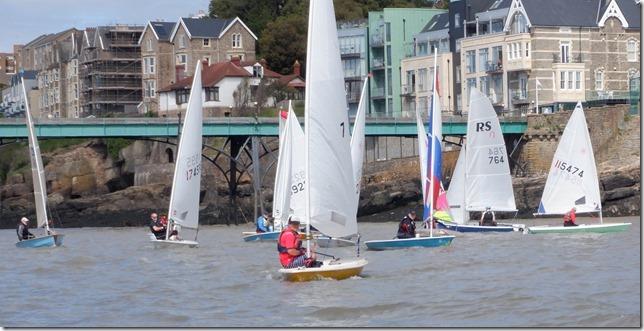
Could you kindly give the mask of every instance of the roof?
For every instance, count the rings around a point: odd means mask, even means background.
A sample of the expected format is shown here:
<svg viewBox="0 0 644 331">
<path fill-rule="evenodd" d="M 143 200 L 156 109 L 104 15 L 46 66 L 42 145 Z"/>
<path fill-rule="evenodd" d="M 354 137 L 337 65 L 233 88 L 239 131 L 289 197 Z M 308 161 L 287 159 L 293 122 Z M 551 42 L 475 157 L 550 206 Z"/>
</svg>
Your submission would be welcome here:
<svg viewBox="0 0 644 331">
<path fill-rule="evenodd" d="M 509 8 L 512 2 L 512 0 L 495 0 L 491 2 L 490 2 L 488 6 L 483 9 L 482 11 L 489 11 L 501 9 L 505 8 Z"/>
<path fill-rule="evenodd" d="M 245 67 L 254 66 L 258 64 L 263 66 L 262 67 L 264 68 L 263 71 L 265 77 L 274 78 L 282 78 L 282 75 L 269 69 L 266 65 L 262 65 L 260 61 L 240 61 L 240 65 L 241 67 Z"/>
<path fill-rule="evenodd" d="M 305 86 L 304 79 L 300 76 L 296 74 L 289 74 L 291 75 L 286 75 L 281 77 L 279 80 L 280 83 L 292 87 L 300 87 L 304 88 Z M 295 83 L 291 84 L 292 80 L 293 81 L 297 79 L 299 79 L 303 82 L 299 83 Z"/>
<path fill-rule="evenodd" d="M 236 22 L 238 22 L 250 33 L 253 38 L 257 39 L 256 35 L 237 17 L 233 19 L 211 18 L 190 18 L 182 17 L 173 29 L 169 40 L 173 40 L 179 26 L 184 26 L 190 38 L 213 38 L 218 39 Z"/>
<path fill-rule="evenodd" d="M 210 87 L 215 85 L 226 77 L 252 77 L 252 74 L 247 71 L 243 68 L 236 65 L 231 62 L 219 62 L 221 63 L 216 63 L 202 69 L 202 87 Z M 174 83 L 159 90 L 159 92 L 165 92 L 182 89 L 190 89 L 192 82 L 194 76 L 190 76 Z"/>
<path fill-rule="evenodd" d="M 169 41 L 173 29 L 176 24 L 176 22 L 151 22 L 149 23 L 153 30 L 158 40 L 165 41 Z"/>
<path fill-rule="evenodd" d="M 563 1 L 559 0 L 523 0 L 522 2 L 530 21 L 533 26 L 579 26 L 588 27 L 597 26 L 597 9 L 599 4 L 599 0 L 567 0 Z"/>
<path fill-rule="evenodd" d="M 641 28 L 641 11 L 640 7 L 636 4 L 634 0 L 615 0 L 624 16 L 628 22 L 629 28 Z M 603 10 L 602 13 L 603 16 Z"/>
<path fill-rule="evenodd" d="M 436 31 L 446 29 L 450 28 L 449 27 L 449 13 L 440 13 L 442 14 L 437 14 L 432 17 L 432 18 L 425 26 L 421 31 L 422 32 Z"/>
</svg>

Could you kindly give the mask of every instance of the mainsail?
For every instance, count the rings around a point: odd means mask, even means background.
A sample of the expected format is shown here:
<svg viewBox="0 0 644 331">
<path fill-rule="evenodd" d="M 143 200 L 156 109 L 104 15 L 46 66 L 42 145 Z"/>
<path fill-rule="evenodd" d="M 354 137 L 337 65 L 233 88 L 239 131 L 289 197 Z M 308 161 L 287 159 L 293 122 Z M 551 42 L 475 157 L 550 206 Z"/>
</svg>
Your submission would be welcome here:
<svg viewBox="0 0 644 331">
<path fill-rule="evenodd" d="M 468 145 L 466 152 L 465 164 L 466 182 L 465 186 L 466 198 L 466 211 L 483 211 L 489 208 L 494 211 L 516 211 L 516 208 L 509 165 L 509 161 L 501 128 L 498 118 L 489 99 L 475 88 L 471 89 L 467 133 Z"/>
<path fill-rule="evenodd" d="M 342 65 L 341 64 L 333 2 L 329 0 L 321 1 L 317 0 L 309 2 L 309 17 L 307 47 L 307 72 L 305 106 L 306 150 L 306 179 L 307 189 L 306 214 L 310 224 L 326 235 L 334 237 L 342 237 L 357 233 L 357 226 L 355 196 L 355 182 L 351 158 L 349 125 Z"/>
<path fill-rule="evenodd" d="M 447 193 L 447 199 L 449 203 L 449 208 L 453 221 L 459 224 L 466 224 L 469 219 L 469 214 L 465 209 L 465 153 L 466 149 L 464 142 L 461 148 L 456 165 L 452 175 L 449 187 Z"/>
<path fill-rule="evenodd" d="M 37 221 L 38 227 L 42 227 L 49 228 L 46 204 L 47 200 L 46 185 L 43 162 L 42 161 L 41 154 L 35 131 L 34 125 L 25 88 L 24 77 L 22 80 L 22 86 L 25 99 L 25 110 L 27 122 L 28 132 L 29 151 L 34 191 L 34 196 L 35 200 Z"/>
<path fill-rule="evenodd" d="M 202 94 L 201 65 L 200 61 L 196 67 L 184 122 L 180 138 L 175 167 L 169 210 L 169 217 L 172 222 L 183 227 L 194 229 L 198 228 L 201 171 L 202 131 Z"/>
<path fill-rule="evenodd" d="M 581 102 L 575 108 L 560 139 L 559 144 L 555 153 L 539 207 L 538 214 L 563 214 L 569 211 L 572 207 L 576 207 L 577 213 L 597 212 L 601 211 L 601 203 L 598 179 L 593 150 Z"/>
<path fill-rule="evenodd" d="M 364 158 L 365 142 L 365 126 L 367 102 L 366 97 L 366 92 L 368 84 L 368 75 L 365 79 L 363 86 L 354 123 L 353 131 L 351 137 L 351 154 L 355 183 L 356 209 L 359 203 L 362 174 Z"/>
</svg>

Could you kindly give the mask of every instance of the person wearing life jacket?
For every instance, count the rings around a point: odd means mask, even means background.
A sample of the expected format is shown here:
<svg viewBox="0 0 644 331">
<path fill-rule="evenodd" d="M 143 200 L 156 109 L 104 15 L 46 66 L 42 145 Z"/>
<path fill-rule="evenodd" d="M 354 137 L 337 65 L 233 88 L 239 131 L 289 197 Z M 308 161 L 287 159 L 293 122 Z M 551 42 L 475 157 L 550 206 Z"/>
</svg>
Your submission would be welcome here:
<svg viewBox="0 0 644 331">
<path fill-rule="evenodd" d="M 497 226 L 497 224 L 495 220 L 495 215 L 493 211 L 492 212 L 490 207 L 487 207 L 485 211 L 482 213 L 481 218 L 479 224 L 481 226 Z"/>
<path fill-rule="evenodd" d="M 415 228 L 416 230 L 415 222 L 417 219 L 415 210 L 410 210 L 408 214 L 400 221 L 397 233 L 397 239 L 414 238 L 415 236 Z"/>
<path fill-rule="evenodd" d="M 258 217 L 256 221 L 256 233 L 261 233 L 270 232 L 272 231 L 272 227 L 270 223 L 270 222 L 272 218 L 272 213 L 264 213 Z"/>
<path fill-rule="evenodd" d="M 579 226 L 575 223 L 576 219 L 576 207 L 573 207 L 569 212 L 564 215 L 564 227 L 573 226 Z"/>
<path fill-rule="evenodd" d="M 298 233 L 300 222 L 296 216 L 289 216 L 288 225 L 282 231 L 279 236 L 277 246 L 280 262 L 283 267 L 286 268 L 309 267 L 316 266 L 316 255 L 312 247 L 311 251 L 311 257 L 307 258 L 306 255 L 306 249 L 302 247 L 302 242 L 300 238 L 300 234 Z"/>
<path fill-rule="evenodd" d="M 35 235 L 34 235 L 28 231 L 29 225 L 29 219 L 25 217 L 22 217 L 16 229 L 19 240 L 19 241 L 31 239 L 35 238 Z"/>
</svg>

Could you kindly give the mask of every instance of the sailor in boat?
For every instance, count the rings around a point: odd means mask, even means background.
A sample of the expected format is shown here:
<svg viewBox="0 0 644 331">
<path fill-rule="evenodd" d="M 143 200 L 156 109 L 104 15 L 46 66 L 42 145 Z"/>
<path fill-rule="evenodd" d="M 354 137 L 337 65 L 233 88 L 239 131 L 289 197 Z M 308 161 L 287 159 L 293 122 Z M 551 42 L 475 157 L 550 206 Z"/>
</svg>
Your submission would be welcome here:
<svg viewBox="0 0 644 331">
<path fill-rule="evenodd" d="M 272 219 L 272 213 L 268 212 L 265 212 L 265 213 L 259 216 L 256 221 L 256 232 L 259 233 L 272 232 L 273 230 L 271 223 Z"/>
<path fill-rule="evenodd" d="M 49 228 L 47 231 L 47 235 L 55 235 L 57 234 L 54 230 L 50 229 L 53 227 L 53 220 L 50 219 L 48 222 Z"/>
<path fill-rule="evenodd" d="M 302 247 L 301 235 L 298 232 L 300 222 L 298 218 L 294 216 L 290 216 L 288 222 L 288 226 L 283 229 L 279 236 L 277 246 L 281 265 L 285 268 L 310 267 L 317 267 L 321 266 L 321 262 L 316 261 L 315 247 L 311 247 L 311 258 L 306 258 L 306 249 Z"/>
<path fill-rule="evenodd" d="M 417 220 L 416 211 L 412 210 L 400 221 L 397 233 L 397 239 L 414 238 L 416 235 L 415 231 L 416 229 L 415 221 Z"/>
<path fill-rule="evenodd" d="M 150 226 L 149 226 L 152 233 L 156 238 L 158 240 L 163 240 L 165 237 L 166 230 L 160 220 L 158 220 L 158 216 L 157 213 L 152 213 L 150 216 Z"/>
<path fill-rule="evenodd" d="M 569 212 L 565 214 L 563 218 L 564 220 L 564 227 L 573 226 L 579 226 L 575 223 L 576 219 L 576 207 L 573 207 Z"/>
<path fill-rule="evenodd" d="M 485 211 L 482 213 L 481 218 L 479 224 L 481 226 L 497 226 L 497 225 L 494 212 L 492 211 L 490 207 L 487 207 Z"/>
<path fill-rule="evenodd" d="M 181 240 L 178 235 L 178 231 L 176 226 L 173 226 L 173 228 L 169 235 L 168 239 L 171 240 Z M 167 229 L 168 224 L 168 220 L 166 215 L 161 215 L 160 217 L 160 221 L 163 227 L 163 228 L 164 233 Z"/>
<path fill-rule="evenodd" d="M 25 217 L 22 217 L 17 227 L 17 233 L 19 240 L 19 241 L 31 239 L 35 238 L 35 235 L 34 235 L 28 231 L 29 225 L 29 219 Z"/>
</svg>

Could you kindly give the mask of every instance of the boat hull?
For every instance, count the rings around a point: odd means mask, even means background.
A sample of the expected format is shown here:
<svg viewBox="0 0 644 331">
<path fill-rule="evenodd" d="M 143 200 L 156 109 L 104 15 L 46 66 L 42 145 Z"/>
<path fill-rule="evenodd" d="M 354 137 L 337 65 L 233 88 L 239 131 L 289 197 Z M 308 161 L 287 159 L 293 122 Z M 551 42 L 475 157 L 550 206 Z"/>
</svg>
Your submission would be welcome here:
<svg viewBox="0 0 644 331">
<path fill-rule="evenodd" d="M 188 247 L 193 248 L 198 247 L 199 243 L 195 241 L 185 240 L 160 240 L 154 239 L 150 241 L 154 244 L 155 248 L 176 247 Z"/>
<path fill-rule="evenodd" d="M 487 226 L 460 224 L 455 223 L 440 221 L 440 219 L 437 223 L 439 228 L 443 228 L 451 231 L 455 231 L 464 233 L 469 232 L 504 232 L 523 231 L 524 226 L 521 224 L 507 225 Z"/>
<path fill-rule="evenodd" d="M 55 247 L 63 245 L 63 239 L 64 235 L 60 234 L 51 235 L 20 241 L 16 243 L 16 247 L 23 248 L 29 248 L 50 247 Z"/>
<path fill-rule="evenodd" d="M 336 238 L 324 236 L 314 236 L 315 240 L 319 247 L 326 248 L 342 247 L 346 247 L 355 246 L 356 242 L 343 238 Z"/>
<path fill-rule="evenodd" d="M 336 260 L 324 260 L 322 266 L 313 268 L 300 267 L 298 268 L 283 268 L 278 271 L 283 275 L 285 280 L 295 282 L 301 282 L 317 280 L 330 279 L 341 280 L 356 276 L 360 274 L 367 263 L 366 259 L 359 259 L 357 260 L 340 261 Z"/>
<path fill-rule="evenodd" d="M 376 240 L 366 241 L 365 244 L 369 250 L 382 250 L 401 249 L 415 247 L 438 247 L 450 245 L 455 236 L 438 236 L 436 237 L 428 237 L 410 238 L 402 239 L 380 240 Z"/>
<path fill-rule="evenodd" d="M 583 233 L 605 233 L 620 232 L 625 231 L 630 227 L 631 223 L 610 223 L 608 224 L 595 224 L 589 225 L 585 224 L 581 224 L 577 226 L 568 227 L 560 226 L 538 226 L 528 227 L 526 230 L 527 233 L 532 234 L 562 233 L 566 234 Z"/>
<path fill-rule="evenodd" d="M 243 232 L 242 234 L 244 235 L 242 239 L 246 242 L 261 241 L 277 241 L 278 238 L 280 233 L 279 231 L 274 231 L 272 232 L 257 233 L 255 232 Z"/>
</svg>

